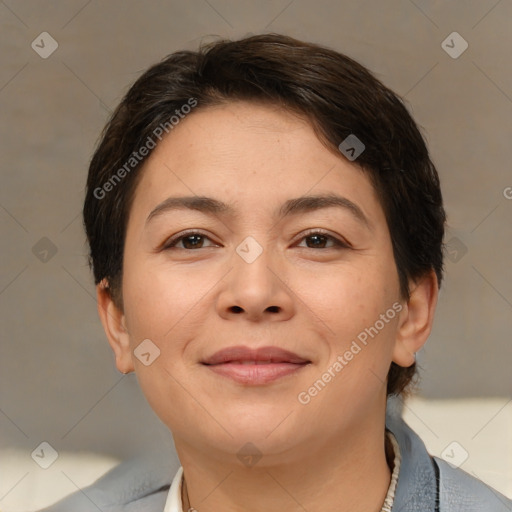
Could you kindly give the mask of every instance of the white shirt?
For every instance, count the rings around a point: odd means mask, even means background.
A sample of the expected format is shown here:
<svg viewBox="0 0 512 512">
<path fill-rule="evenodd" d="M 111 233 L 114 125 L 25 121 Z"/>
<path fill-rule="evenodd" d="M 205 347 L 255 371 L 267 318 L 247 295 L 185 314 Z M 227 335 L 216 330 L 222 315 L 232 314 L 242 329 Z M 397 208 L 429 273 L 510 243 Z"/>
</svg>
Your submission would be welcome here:
<svg viewBox="0 0 512 512">
<path fill-rule="evenodd" d="M 394 496 L 399 474 L 401 458 L 399 447 L 394 435 L 390 432 L 386 431 L 387 435 L 391 441 L 394 451 L 394 466 L 390 484 L 381 512 L 391 512 Z M 164 510 L 163 512 L 184 512 L 182 506 L 181 493 L 183 478 L 183 468 L 180 467 L 173 479 L 167 498 Z M 196 510 L 192 506 L 187 512 L 192 512 Z"/>
</svg>

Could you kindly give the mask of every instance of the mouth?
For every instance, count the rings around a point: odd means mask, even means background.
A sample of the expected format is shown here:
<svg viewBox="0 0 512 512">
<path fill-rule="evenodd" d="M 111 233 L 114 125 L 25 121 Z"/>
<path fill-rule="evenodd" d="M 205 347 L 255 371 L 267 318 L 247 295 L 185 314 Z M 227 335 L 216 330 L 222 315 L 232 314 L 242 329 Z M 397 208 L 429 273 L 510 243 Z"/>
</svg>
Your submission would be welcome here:
<svg viewBox="0 0 512 512">
<path fill-rule="evenodd" d="M 309 365 L 311 361 L 303 358 L 292 352 L 276 347 L 264 347 L 257 349 L 251 349 L 247 347 L 239 346 L 221 350 L 201 363 L 216 374 L 246 385 L 262 385 L 295 373 Z"/>
</svg>

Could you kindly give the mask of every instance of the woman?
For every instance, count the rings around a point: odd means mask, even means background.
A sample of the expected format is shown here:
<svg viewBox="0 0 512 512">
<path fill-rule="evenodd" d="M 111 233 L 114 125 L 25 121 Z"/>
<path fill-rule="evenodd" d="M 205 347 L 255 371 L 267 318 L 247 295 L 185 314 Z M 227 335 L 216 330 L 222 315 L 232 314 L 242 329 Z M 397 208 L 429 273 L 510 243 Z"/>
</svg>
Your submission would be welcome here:
<svg viewBox="0 0 512 512">
<path fill-rule="evenodd" d="M 270 34 L 210 44 L 196 52 L 178 51 L 144 73 L 130 89 L 106 127 L 90 165 L 84 211 L 101 320 L 121 373 L 135 372 L 150 405 L 172 433 L 182 468 L 173 476 L 157 458 L 119 466 L 95 484 L 48 510 L 241 511 L 511 511 L 512 502 L 487 486 L 428 453 L 420 439 L 393 411 L 387 398 L 405 393 L 416 374 L 415 353 L 425 344 L 431 330 L 443 269 L 442 244 L 445 218 L 438 176 L 418 128 L 399 98 L 358 63 L 335 51 L 280 35 Z"/>
</svg>

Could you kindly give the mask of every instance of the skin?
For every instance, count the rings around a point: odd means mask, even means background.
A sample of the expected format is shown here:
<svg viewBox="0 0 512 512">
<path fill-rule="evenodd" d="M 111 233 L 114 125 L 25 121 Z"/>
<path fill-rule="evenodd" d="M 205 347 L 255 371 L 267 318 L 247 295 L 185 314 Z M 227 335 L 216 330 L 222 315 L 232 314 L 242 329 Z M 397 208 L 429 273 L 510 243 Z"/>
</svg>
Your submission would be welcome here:
<svg viewBox="0 0 512 512">
<path fill-rule="evenodd" d="M 120 372 L 134 371 L 151 406 L 172 432 L 184 473 L 190 504 L 199 511 L 380 511 L 389 485 L 391 472 L 385 460 L 384 441 L 387 372 L 392 361 L 409 367 L 430 333 L 438 291 L 434 272 L 411 284 L 411 299 L 402 300 L 388 226 L 377 196 L 369 180 L 356 163 L 323 146 L 308 123 L 285 110 L 253 103 L 238 102 L 196 111 L 188 116 L 158 145 L 145 164 L 129 216 L 123 264 L 123 312 L 114 305 L 103 282 L 97 287 L 99 313 Z M 200 363 L 220 349 L 236 345 L 255 347 L 274 345 L 292 351 L 311 362 L 298 372 L 262 386 L 243 385 L 216 374 Z M 403 308 L 307 405 L 298 402 L 298 393 L 308 390 L 361 333 L 397 302 Z M 330 207 L 279 218 L 275 214 L 285 201 L 306 195 L 334 193 L 356 203 L 369 223 L 361 222 L 348 208 Z M 145 222 L 152 210 L 170 196 L 195 196 L 213 197 L 232 206 L 236 215 L 205 213 L 187 209 L 166 211 Z M 160 356 L 147 367 L 134 356 L 134 349 L 147 338 L 160 349 Z M 248 235 L 254 238 L 264 251 L 254 262 L 248 264 L 235 250 Z M 194 228 L 204 235 L 195 249 L 187 238 L 168 250 L 161 248 L 169 238 Z M 243 464 L 236 455 L 250 441 L 263 456 L 252 468 Z M 306 236 L 313 229 L 321 229 L 348 246 L 337 246 L 331 239 Z"/>
</svg>

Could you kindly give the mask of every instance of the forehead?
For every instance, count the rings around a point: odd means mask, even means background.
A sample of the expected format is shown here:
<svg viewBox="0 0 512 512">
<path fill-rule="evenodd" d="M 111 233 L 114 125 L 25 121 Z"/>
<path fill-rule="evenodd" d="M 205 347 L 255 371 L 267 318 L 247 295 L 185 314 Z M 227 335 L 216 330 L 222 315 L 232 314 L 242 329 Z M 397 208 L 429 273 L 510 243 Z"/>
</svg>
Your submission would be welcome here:
<svg viewBox="0 0 512 512">
<path fill-rule="evenodd" d="M 357 165 L 327 147 L 319 140 L 310 123 L 290 112 L 274 106 L 240 102 L 198 109 L 181 121 L 157 146 L 144 165 L 135 196 L 135 202 L 146 211 L 170 195 L 203 196 L 216 197 L 227 203 L 235 203 L 244 208 L 260 208 L 271 203 L 280 204 L 293 197 L 316 194 L 339 193 L 358 204 L 368 217 L 382 215 L 378 199 L 367 175 Z"/>
<path fill-rule="evenodd" d="M 318 139 L 310 123 L 291 112 L 277 106 L 239 101 L 195 110 L 175 127 L 171 133 L 158 145 L 150 159 L 172 157 L 191 164 L 208 161 L 214 166 L 219 160 L 223 165 L 232 160 L 234 165 L 254 166 L 254 171 L 262 169 L 261 164 L 268 161 L 275 164 L 284 158 L 291 162 L 302 160 L 313 161 L 321 154 L 331 153 Z"/>
</svg>

